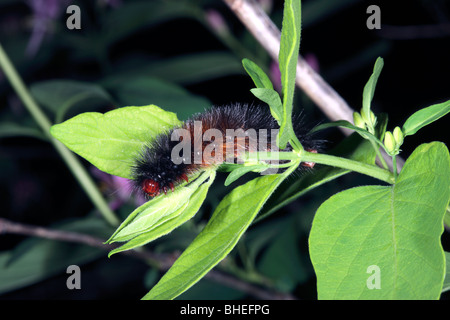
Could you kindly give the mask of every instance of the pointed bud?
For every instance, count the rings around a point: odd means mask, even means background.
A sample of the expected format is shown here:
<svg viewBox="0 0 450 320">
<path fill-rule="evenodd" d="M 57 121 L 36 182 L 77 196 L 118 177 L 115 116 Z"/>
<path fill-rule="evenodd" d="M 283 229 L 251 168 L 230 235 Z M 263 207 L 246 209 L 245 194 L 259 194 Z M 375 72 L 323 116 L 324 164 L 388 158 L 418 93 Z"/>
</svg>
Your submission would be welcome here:
<svg viewBox="0 0 450 320">
<path fill-rule="evenodd" d="M 364 129 L 366 129 L 366 125 L 361 116 L 358 112 L 353 112 L 353 121 L 355 126 Z"/>
<path fill-rule="evenodd" d="M 364 122 L 364 123 L 368 124 L 369 123 L 369 119 L 367 119 L 366 115 L 363 109 L 361 109 L 360 113 L 361 117 Z"/>
<path fill-rule="evenodd" d="M 391 132 L 390 131 L 386 131 L 384 139 L 384 144 L 386 148 L 387 153 L 392 156 L 395 154 L 396 145 L 395 140 Z"/>
<path fill-rule="evenodd" d="M 397 148 L 401 148 L 399 147 L 403 144 L 404 138 L 404 136 L 402 131 L 398 126 L 393 130 L 393 134 L 396 144 Z"/>
</svg>

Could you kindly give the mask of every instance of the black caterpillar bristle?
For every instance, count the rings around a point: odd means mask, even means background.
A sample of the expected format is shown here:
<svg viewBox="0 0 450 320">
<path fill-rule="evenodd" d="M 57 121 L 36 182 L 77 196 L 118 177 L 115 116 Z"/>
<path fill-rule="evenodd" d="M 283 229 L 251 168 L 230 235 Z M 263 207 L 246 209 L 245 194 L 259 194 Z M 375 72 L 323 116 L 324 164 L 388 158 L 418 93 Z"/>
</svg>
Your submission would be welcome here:
<svg viewBox="0 0 450 320">
<path fill-rule="evenodd" d="M 205 167 L 218 164 L 215 158 L 203 156 L 200 162 L 188 161 L 173 163 L 172 152 L 180 142 L 179 140 L 172 141 L 172 136 L 176 130 L 183 130 L 192 145 L 191 160 L 195 158 L 194 152 L 203 151 L 211 141 L 204 142 L 196 135 L 204 133 L 213 128 L 226 137 L 227 129 L 240 130 L 246 131 L 253 128 L 257 133 L 256 140 L 260 139 L 259 131 L 265 129 L 269 134 L 272 129 L 279 129 L 278 123 L 272 116 L 268 108 L 244 104 L 234 104 L 229 106 L 212 107 L 204 112 L 195 115 L 181 126 L 160 134 L 151 142 L 144 146 L 142 151 L 136 158 L 132 170 L 132 179 L 135 189 L 149 197 L 154 197 L 162 193 L 173 191 L 176 185 L 184 181 L 189 181 L 189 176 Z M 293 118 L 294 132 L 306 151 L 317 152 L 320 148 L 320 141 L 314 140 L 308 128 L 300 115 Z M 225 142 L 220 140 L 214 142 L 220 141 L 223 145 L 217 148 L 214 155 L 223 160 L 229 150 L 225 148 Z M 242 147 L 248 148 L 248 140 L 237 139 L 233 141 Z M 268 135 L 267 140 L 268 150 L 272 149 L 273 138 Z M 195 150 L 196 143 L 200 143 L 201 150 Z M 315 164 L 303 163 L 304 167 L 311 167 Z M 196 129 L 196 124 L 201 124 L 201 132 Z M 289 144 L 284 151 L 292 150 Z"/>
</svg>

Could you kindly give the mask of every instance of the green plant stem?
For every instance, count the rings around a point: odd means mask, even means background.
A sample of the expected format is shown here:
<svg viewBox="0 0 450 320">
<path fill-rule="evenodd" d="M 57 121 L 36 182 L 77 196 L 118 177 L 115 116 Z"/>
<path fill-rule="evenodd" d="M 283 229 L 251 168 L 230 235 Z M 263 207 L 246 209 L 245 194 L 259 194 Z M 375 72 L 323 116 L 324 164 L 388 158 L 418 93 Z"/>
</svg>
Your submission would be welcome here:
<svg viewBox="0 0 450 320">
<path fill-rule="evenodd" d="M 374 141 L 370 140 L 370 142 L 372 145 L 375 151 L 378 158 L 385 169 L 388 170 L 389 167 L 388 166 L 385 160 L 380 151 L 380 149 L 379 147 Z"/>
<path fill-rule="evenodd" d="M 261 152 L 249 153 L 248 159 L 255 160 L 289 160 L 294 161 L 299 159 L 303 162 L 313 162 L 319 164 L 327 165 L 351 170 L 357 172 L 367 175 L 386 182 L 392 185 L 395 181 L 395 177 L 390 171 L 377 166 L 344 158 L 334 156 L 325 154 L 307 152 L 304 150 L 299 153 L 291 152 Z"/>
<path fill-rule="evenodd" d="M 395 181 L 393 174 L 389 171 L 380 167 L 357 161 L 325 154 L 305 152 L 301 156 L 301 162 L 310 162 L 342 168 L 347 169 L 367 175 L 372 177 L 386 182 L 392 185 Z"/>
<path fill-rule="evenodd" d="M 50 133 L 51 122 L 37 104 L 9 59 L 1 44 L 0 43 L 0 65 L 10 83 L 23 103 L 49 140 L 53 145 L 91 200 L 103 216 L 111 225 L 116 226 L 121 222 L 112 211 L 84 167 L 75 155 L 61 143 L 53 137 Z"/>
<path fill-rule="evenodd" d="M 292 133 L 292 137 L 293 137 L 290 141 L 290 143 L 295 151 L 298 153 L 302 151 L 304 149 L 300 142 L 295 134 L 296 133 Z"/>
<path fill-rule="evenodd" d="M 397 178 L 397 174 L 398 176 L 397 169 L 397 165 L 396 156 L 394 156 L 396 155 L 392 156 L 393 172 L 395 181 Z"/>
</svg>

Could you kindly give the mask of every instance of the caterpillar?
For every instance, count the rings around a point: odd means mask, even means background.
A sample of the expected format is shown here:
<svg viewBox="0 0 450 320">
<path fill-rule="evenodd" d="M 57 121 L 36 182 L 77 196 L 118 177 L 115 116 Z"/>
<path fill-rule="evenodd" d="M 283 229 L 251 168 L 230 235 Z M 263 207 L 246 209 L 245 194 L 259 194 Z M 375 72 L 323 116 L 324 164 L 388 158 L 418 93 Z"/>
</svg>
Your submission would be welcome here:
<svg viewBox="0 0 450 320">
<path fill-rule="evenodd" d="M 151 143 L 146 144 L 135 160 L 131 169 L 133 188 L 147 197 L 151 198 L 175 189 L 177 185 L 184 181 L 189 182 L 189 177 L 200 170 L 227 162 L 239 163 L 241 152 L 264 151 L 291 151 L 292 147 L 288 144 L 284 150 L 277 150 L 275 141 L 279 126 L 277 122 L 272 116 L 268 108 L 245 104 L 234 104 L 225 106 L 214 106 L 204 112 L 195 115 L 180 126 L 171 129 L 156 136 Z M 316 153 L 320 146 L 320 140 L 314 140 L 308 129 L 304 126 L 299 116 L 295 116 L 293 120 L 295 133 L 305 150 Z M 303 162 L 302 167 L 312 168 L 315 163 Z"/>
</svg>

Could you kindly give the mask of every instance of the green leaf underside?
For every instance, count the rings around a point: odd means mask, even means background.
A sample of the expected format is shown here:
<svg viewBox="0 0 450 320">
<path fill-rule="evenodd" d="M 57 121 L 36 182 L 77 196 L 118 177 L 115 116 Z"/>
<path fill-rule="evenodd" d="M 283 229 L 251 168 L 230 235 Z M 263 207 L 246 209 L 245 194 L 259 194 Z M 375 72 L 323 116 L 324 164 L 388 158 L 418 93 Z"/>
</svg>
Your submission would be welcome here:
<svg viewBox="0 0 450 320">
<path fill-rule="evenodd" d="M 244 175 L 249 172 L 260 172 L 268 168 L 266 167 L 268 166 L 260 165 L 254 165 L 250 166 L 242 166 L 237 168 L 230 172 L 230 173 L 225 181 L 224 185 L 227 186 L 229 185 Z"/>
<path fill-rule="evenodd" d="M 376 61 L 372 74 L 365 86 L 363 92 L 363 101 L 362 105 L 363 105 L 362 111 L 365 115 L 366 119 L 370 119 L 370 109 L 372 100 L 374 95 L 376 84 L 384 64 L 384 62 L 382 58 L 378 58 Z"/>
<path fill-rule="evenodd" d="M 257 98 L 266 103 L 270 106 L 270 110 L 272 115 L 277 121 L 280 125 L 280 123 L 283 117 L 283 108 L 281 99 L 279 95 L 276 91 L 272 89 L 262 88 L 255 88 L 250 90 Z"/>
<path fill-rule="evenodd" d="M 350 189 L 333 196 L 321 205 L 316 214 L 309 239 L 311 259 L 317 275 L 318 298 L 323 299 L 437 299 L 441 292 L 444 276 L 445 261 L 440 239 L 443 229 L 443 217 L 450 194 L 450 161 L 447 148 L 441 143 L 437 142 L 419 146 L 406 162 L 394 186 L 367 186 Z M 373 265 L 380 267 L 381 289 L 368 289 L 367 281 L 371 274 L 367 272 L 368 267 Z"/>
<path fill-rule="evenodd" d="M 30 87 L 30 91 L 37 101 L 57 115 L 56 120 L 62 119 L 68 110 L 74 106 L 81 103 L 86 104 L 90 100 L 94 100 L 106 102 L 111 102 L 112 99 L 105 89 L 93 83 L 83 82 L 64 79 L 59 79 L 57 80 L 51 80 L 35 83 Z"/>
<path fill-rule="evenodd" d="M 281 121 L 280 129 L 278 137 L 278 142 L 280 149 L 284 149 L 288 141 L 294 133 L 292 123 L 293 97 L 294 93 L 296 72 L 300 42 L 301 20 L 301 6 L 299 0 L 285 0 L 281 36 L 279 58 L 279 64 L 281 76 L 283 107 L 283 115 Z"/>
<path fill-rule="evenodd" d="M 248 59 L 243 59 L 242 62 L 244 68 L 248 74 L 252 79 L 256 87 L 259 88 L 273 89 L 273 87 L 272 83 L 269 78 L 263 70 L 256 64 L 252 61 Z"/>
<path fill-rule="evenodd" d="M 283 115 L 283 107 L 281 99 L 277 91 L 274 90 L 271 82 L 269 78 L 260 67 L 250 60 L 246 59 L 242 59 L 242 63 L 246 71 L 250 76 L 255 84 L 256 88 L 250 90 L 257 98 L 269 105 L 272 116 L 277 120 L 280 125 Z"/>
<path fill-rule="evenodd" d="M 107 242 L 107 243 L 127 241 L 141 233 L 147 231 L 163 221 L 160 220 L 181 208 L 182 209 L 187 206 L 189 199 L 199 187 L 209 176 L 209 172 L 206 171 L 201 173 L 200 177 L 192 178 L 190 185 L 181 184 L 172 192 L 170 192 L 166 195 L 162 194 L 155 198 L 148 201 L 133 211 L 121 224 Z"/>
<path fill-rule="evenodd" d="M 450 100 L 439 104 L 436 104 L 420 110 L 416 112 L 407 119 L 403 126 L 403 132 L 405 136 L 415 134 L 419 130 L 425 126 L 437 120 L 445 115 L 450 112 Z"/>
<path fill-rule="evenodd" d="M 160 237 L 169 233 L 193 217 L 197 213 L 205 199 L 208 191 L 215 178 L 215 171 L 211 170 L 203 174 L 204 176 L 197 179 L 197 183 L 190 186 L 193 191 L 181 206 L 179 206 L 171 212 L 164 216 L 156 223 L 151 226 L 144 227 L 140 233 L 128 239 L 128 242 L 120 247 L 113 250 L 109 253 L 109 256 L 116 253 L 138 247 L 146 244 Z M 177 199 L 170 198 L 169 202 L 176 203 Z M 210 179 L 208 181 L 204 182 L 206 179 Z M 187 189 L 187 186 L 182 189 Z M 169 198 L 168 196 L 164 198 Z"/>
<path fill-rule="evenodd" d="M 202 231 L 182 254 L 170 269 L 143 299 L 153 300 L 166 299 L 173 299 L 192 286 L 227 255 L 234 247 L 242 235 L 249 226 L 267 199 L 284 179 L 294 170 L 296 165 L 280 175 L 269 175 L 254 179 L 236 188 L 221 201 L 208 223 Z"/>
<path fill-rule="evenodd" d="M 149 143 L 154 137 L 164 131 L 181 124 L 174 113 L 165 111 L 157 106 L 150 105 L 141 107 L 124 107 L 103 114 L 95 112 L 90 112 L 81 114 L 60 124 L 55 125 L 51 127 L 51 134 L 73 151 L 86 159 L 99 169 L 110 174 L 130 179 L 130 169 L 133 160 L 141 151 L 144 145 Z"/>
</svg>

